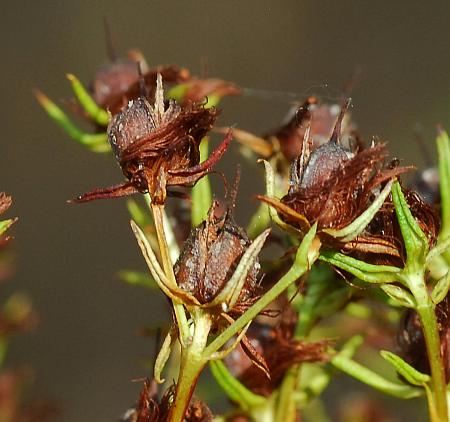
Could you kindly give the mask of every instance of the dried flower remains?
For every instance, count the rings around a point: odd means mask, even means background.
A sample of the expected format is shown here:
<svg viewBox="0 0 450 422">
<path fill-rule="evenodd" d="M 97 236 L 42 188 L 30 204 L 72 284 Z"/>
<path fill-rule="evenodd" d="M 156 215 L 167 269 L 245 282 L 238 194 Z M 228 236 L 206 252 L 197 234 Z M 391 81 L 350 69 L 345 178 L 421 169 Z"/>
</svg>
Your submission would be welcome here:
<svg viewBox="0 0 450 422">
<path fill-rule="evenodd" d="M 167 194 L 166 187 L 192 185 L 211 170 L 213 166 L 222 156 L 231 140 L 232 135 L 230 131 L 220 145 L 207 160 L 200 164 L 199 146 L 202 139 L 212 127 L 218 115 L 218 111 L 213 108 L 206 108 L 201 105 L 192 104 L 182 107 L 172 100 L 165 104 L 161 75 L 158 74 L 154 106 L 150 104 L 143 94 L 136 100 L 130 101 L 124 109 L 111 119 L 108 129 L 108 139 L 115 156 L 128 182 L 105 189 L 97 189 L 76 198 L 74 202 L 84 202 L 97 199 L 119 197 L 139 192 L 144 193 L 149 192 L 153 203 L 164 204 Z"/>
</svg>

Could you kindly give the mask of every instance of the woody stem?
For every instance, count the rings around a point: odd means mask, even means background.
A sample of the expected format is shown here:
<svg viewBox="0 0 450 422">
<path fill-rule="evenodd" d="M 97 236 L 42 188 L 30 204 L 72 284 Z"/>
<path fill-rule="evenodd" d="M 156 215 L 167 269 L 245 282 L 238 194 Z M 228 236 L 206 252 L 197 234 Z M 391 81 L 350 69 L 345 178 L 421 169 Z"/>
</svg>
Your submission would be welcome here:
<svg viewBox="0 0 450 422">
<path fill-rule="evenodd" d="M 153 215 L 154 222 L 156 230 L 159 247 L 163 269 L 166 276 L 174 285 L 176 281 L 170 256 L 164 228 L 163 212 L 164 206 L 162 205 L 152 203 L 151 208 Z M 189 336 L 189 328 L 185 310 L 182 304 L 172 300 L 175 316 L 177 321 L 180 334 L 180 338 L 182 346 L 186 343 Z"/>
</svg>

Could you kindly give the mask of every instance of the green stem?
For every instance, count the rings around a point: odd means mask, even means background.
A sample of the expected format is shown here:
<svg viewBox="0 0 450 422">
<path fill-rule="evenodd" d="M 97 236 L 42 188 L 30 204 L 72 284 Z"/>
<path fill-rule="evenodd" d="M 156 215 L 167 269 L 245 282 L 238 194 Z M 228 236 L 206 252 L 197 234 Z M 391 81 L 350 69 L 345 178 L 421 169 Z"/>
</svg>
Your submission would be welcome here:
<svg viewBox="0 0 450 422">
<path fill-rule="evenodd" d="M 170 422 L 183 422 L 188 407 L 197 383 L 199 376 L 208 360 L 204 358 L 203 351 L 206 345 L 211 325 L 211 321 L 208 315 L 199 314 L 196 318 L 194 315 L 194 332 L 191 344 L 186 348 L 182 348 L 179 377 L 177 383 L 176 390 L 172 406 L 171 406 L 167 421 Z"/>
<path fill-rule="evenodd" d="M 176 281 L 170 256 L 170 254 L 164 230 L 163 205 L 150 204 L 153 215 L 161 257 L 164 272 L 167 278 L 176 284 Z M 177 321 L 180 334 L 180 339 L 183 347 L 187 343 L 189 336 L 189 328 L 187 318 L 184 307 L 181 303 L 177 303 L 176 301 L 172 301 L 175 315 Z"/>
<path fill-rule="evenodd" d="M 282 384 L 279 391 L 279 399 L 277 404 L 275 422 L 292 422 L 296 421 L 296 405 L 294 399 L 294 392 L 297 388 L 300 377 L 301 364 L 297 364 L 290 368 L 284 377 Z"/>
<path fill-rule="evenodd" d="M 300 382 L 301 372 L 301 364 L 296 364 L 290 368 L 284 377 L 282 384 L 279 391 L 279 397 L 277 405 L 275 422 L 294 422 L 296 419 L 296 404 L 294 398 L 294 394 L 298 387 Z M 310 283 L 299 309 L 299 317 L 296 326 L 294 337 L 297 339 L 304 339 L 308 337 L 313 326 L 316 320 L 315 310 L 320 299 L 328 287 L 327 283 Z"/>
<path fill-rule="evenodd" d="M 426 344 L 432 379 L 432 391 L 437 414 L 442 422 L 448 421 L 448 413 L 444 364 L 440 350 L 441 345 L 440 340 L 437 321 L 435 311 L 435 307 L 427 293 L 427 303 L 417 307 L 417 311 L 420 317 Z"/>
<path fill-rule="evenodd" d="M 423 274 L 412 274 L 405 277 L 405 282 L 408 286 L 416 301 L 417 305 L 416 310 L 419 315 L 425 339 L 429 363 L 431 371 L 431 379 L 432 394 L 434 403 L 429 403 L 430 409 L 430 416 L 433 412 L 430 406 L 435 406 L 435 410 L 440 422 L 448 422 L 448 411 L 445 372 L 443 359 L 440 351 L 441 347 L 439 332 L 434 303 L 433 303 L 426 287 Z"/>
</svg>

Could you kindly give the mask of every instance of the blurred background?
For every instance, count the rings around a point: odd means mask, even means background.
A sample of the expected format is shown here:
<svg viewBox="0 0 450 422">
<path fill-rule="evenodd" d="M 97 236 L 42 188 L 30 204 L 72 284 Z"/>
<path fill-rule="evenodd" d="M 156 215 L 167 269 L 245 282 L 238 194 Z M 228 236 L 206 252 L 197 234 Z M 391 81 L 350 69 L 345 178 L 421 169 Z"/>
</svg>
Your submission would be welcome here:
<svg viewBox="0 0 450 422">
<path fill-rule="evenodd" d="M 124 200 L 99 201 L 83 205 L 69 205 L 64 201 L 97 186 L 108 186 L 122 180 L 121 171 L 111 156 L 92 154 L 68 138 L 44 113 L 31 93 L 37 86 L 54 99 L 70 98 L 71 92 L 64 74 L 73 73 L 87 84 L 100 64 L 107 62 L 102 19 L 107 16 L 120 54 L 135 46 L 143 51 L 150 65 L 177 64 L 189 68 L 193 74 L 201 74 L 207 62 L 208 75 L 233 81 L 254 94 L 224 99 L 220 124 L 234 124 L 260 134 L 278 125 L 293 101 L 314 93 L 326 102 L 338 102 L 344 87 L 358 70 L 360 78 L 352 93 L 354 118 L 366 140 L 375 136 L 388 141 L 391 152 L 406 164 L 425 165 L 413 133 L 419 127 L 433 157 L 436 123 L 449 127 L 450 60 L 448 28 L 450 5 L 447 1 L 295 1 L 264 0 L 215 2 L 203 1 L 48 1 L 31 2 L 19 1 L 3 3 L 0 18 L 1 51 L 0 82 L 1 98 L 0 189 L 14 196 L 14 204 L 7 216 L 20 216 L 14 229 L 15 275 L 1 293 L 20 290 L 29 294 L 40 317 L 39 328 L 15 339 L 9 359 L 11 364 L 26 363 L 35 370 L 37 391 L 57 402 L 64 411 L 63 421 L 114 421 L 136 398 L 141 385 L 131 380 L 149 375 L 145 364 L 153 353 L 152 341 L 136 334 L 141 327 L 163 323 L 171 317 L 162 296 L 120 283 L 116 274 L 122 268 L 144 269 L 144 263 L 130 230 Z M 243 226 L 256 206 L 252 194 L 263 192 L 263 184 L 254 169 L 244 169 L 238 203 L 238 220 Z M 220 167 L 231 175 L 239 158 L 233 147 Z M 411 412 L 395 416 L 400 420 L 417 419 L 413 404 L 405 403 Z M 351 383 L 358 390 L 361 384 Z"/>
</svg>

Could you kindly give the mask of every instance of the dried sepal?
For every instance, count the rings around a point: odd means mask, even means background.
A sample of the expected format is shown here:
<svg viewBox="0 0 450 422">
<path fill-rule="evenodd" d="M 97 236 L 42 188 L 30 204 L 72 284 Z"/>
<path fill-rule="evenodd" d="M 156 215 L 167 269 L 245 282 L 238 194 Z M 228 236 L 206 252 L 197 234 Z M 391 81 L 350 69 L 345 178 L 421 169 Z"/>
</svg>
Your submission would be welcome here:
<svg viewBox="0 0 450 422">
<path fill-rule="evenodd" d="M 131 219 L 130 223 L 134 234 L 137 240 L 143 254 L 145 260 L 153 277 L 160 288 L 166 296 L 178 302 L 193 305 L 198 305 L 199 303 L 197 299 L 188 292 L 179 287 L 175 284 L 172 283 L 170 279 L 166 277 L 143 231 Z"/>
</svg>

